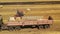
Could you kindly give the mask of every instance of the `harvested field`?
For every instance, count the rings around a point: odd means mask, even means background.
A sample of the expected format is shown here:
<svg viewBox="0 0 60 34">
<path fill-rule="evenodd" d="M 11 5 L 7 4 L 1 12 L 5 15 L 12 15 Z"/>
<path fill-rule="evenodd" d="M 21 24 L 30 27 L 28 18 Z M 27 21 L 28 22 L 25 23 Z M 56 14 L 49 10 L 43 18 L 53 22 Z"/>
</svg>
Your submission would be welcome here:
<svg viewBox="0 0 60 34">
<path fill-rule="evenodd" d="M 25 11 L 25 16 L 31 16 L 29 15 L 36 16 L 44 16 L 44 18 L 48 18 L 49 15 L 53 17 L 54 21 L 50 28 L 46 29 L 39 29 L 39 30 L 36 28 L 32 29 L 30 28 L 20 29 L 22 30 L 10 31 L 6 30 L 0 31 L 0 34 L 60 34 L 60 4 L 56 4 L 52 5 L 4 5 L 1 7 L 0 8 L 0 13 L 3 17 L 4 21 L 5 24 L 7 20 L 8 22 L 8 17 L 10 16 L 14 16 L 16 13 L 17 9 L 24 9 L 22 10 L 27 11 L 26 13 Z M 28 8 L 32 9 L 29 11 L 25 10 Z"/>
</svg>

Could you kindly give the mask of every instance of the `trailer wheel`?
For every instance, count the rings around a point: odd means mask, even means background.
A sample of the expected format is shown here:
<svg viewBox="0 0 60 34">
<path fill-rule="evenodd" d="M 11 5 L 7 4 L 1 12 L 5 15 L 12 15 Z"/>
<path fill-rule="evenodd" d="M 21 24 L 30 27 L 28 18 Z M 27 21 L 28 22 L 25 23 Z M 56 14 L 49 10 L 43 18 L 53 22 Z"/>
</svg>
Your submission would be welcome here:
<svg viewBox="0 0 60 34">
<path fill-rule="evenodd" d="M 42 25 L 38 25 L 37 28 L 38 29 L 43 28 L 43 26 Z"/>
<path fill-rule="evenodd" d="M 16 26 L 15 29 L 16 30 L 21 30 L 21 27 L 20 26 Z"/>
<path fill-rule="evenodd" d="M 46 28 L 50 28 L 50 24 L 48 24 L 47 23 Z"/>
<path fill-rule="evenodd" d="M 36 25 L 36 28 L 39 29 L 39 26 L 38 28 L 39 25 Z"/>
<path fill-rule="evenodd" d="M 2 31 L 2 28 L 0 26 L 0 31 Z"/>
<path fill-rule="evenodd" d="M 32 27 L 32 29 L 36 27 L 36 25 L 32 25 L 31 29 Z"/>
<path fill-rule="evenodd" d="M 9 31 L 13 31 L 14 27 L 13 29 L 13 26 L 9 26 L 8 29 Z"/>
<path fill-rule="evenodd" d="M 44 24 L 43 27 L 44 30 L 46 28 Z"/>
<path fill-rule="evenodd" d="M 43 26 L 44 30 L 45 29 L 50 27 L 50 25 L 48 24 L 44 25 Z"/>
<path fill-rule="evenodd" d="M 36 29 L 40 29 L 40 26 L 39 25 L 35 26 L 38 28 Z"/>
</svg>

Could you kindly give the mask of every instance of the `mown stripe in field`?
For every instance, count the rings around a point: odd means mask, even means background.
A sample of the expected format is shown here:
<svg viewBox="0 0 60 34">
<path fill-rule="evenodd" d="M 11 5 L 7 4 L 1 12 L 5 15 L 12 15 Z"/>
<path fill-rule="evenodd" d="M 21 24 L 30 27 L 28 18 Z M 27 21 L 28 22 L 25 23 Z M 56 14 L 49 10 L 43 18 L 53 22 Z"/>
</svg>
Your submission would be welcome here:
<svg viewBox="0 0 60 34">
<path fill-rule="evenodd" d="M 36 2 L 0 2 L 0 5 L 37 5 L 42 4 L 40 5 L 52 4 L 60 4 L 60 1 L 40 1 L 42 2 L 38 1 L 34 1 Z"/>
</svg>

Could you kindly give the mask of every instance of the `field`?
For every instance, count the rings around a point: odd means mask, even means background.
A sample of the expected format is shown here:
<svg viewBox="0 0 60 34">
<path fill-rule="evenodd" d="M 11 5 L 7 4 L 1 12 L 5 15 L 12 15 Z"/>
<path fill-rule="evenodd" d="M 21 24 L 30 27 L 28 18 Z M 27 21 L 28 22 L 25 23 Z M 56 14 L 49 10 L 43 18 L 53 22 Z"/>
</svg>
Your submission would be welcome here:
<svg viewBox="0 0 60 34">
<path fill-rule="evenodd" d="M 44 16 L 44 18 L 48 18 L 48 16 L 52 16 L 52 17 L 54 20 L 53 25 L 52 23 L 51 28 L 45 29 L 39 29 L 39 30 L 35 28 L 34 29 L 28 28 L 23 29 L 14 31 L 10 31 L 4 30 L 5 31 L 0 31 L 0 34 L 60 34 L 60 4 L 56 4 L 52 5 L 3 5 L 1 6 L 0 4 L 0 13 L 3 17 L 4 21 L 4 23 L 8 21 L 8 17 L 10 16 L 14 16 L 16 13 L 17 9 L 23 9 L 25 12 L 25 16 Z M 25 9 L 29 9 L 27 8 L 32 9 L 28 11 L 28 10 Z"/>
<path fill-rule="evenodd" d="M 0 0 L 0 2 L 26 2 L 37 1 L 60 1 L 60 0 Z"/>
</svg>

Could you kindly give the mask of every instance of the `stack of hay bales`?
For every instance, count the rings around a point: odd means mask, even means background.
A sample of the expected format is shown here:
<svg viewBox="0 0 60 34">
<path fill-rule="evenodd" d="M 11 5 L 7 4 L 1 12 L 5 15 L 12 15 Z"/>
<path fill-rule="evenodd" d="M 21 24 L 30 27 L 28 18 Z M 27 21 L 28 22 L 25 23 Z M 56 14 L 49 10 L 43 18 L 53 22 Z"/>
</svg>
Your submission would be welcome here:
<svg viewBox="0 0 60 34">
<path fill-rule="evenodd" d="M 9 21 L 20 21 L 22 19 L 19 17 L 15 17 L 17 18 L 13 17 L 11 17 L 10 16 Z"/>
<path fill-rule="evenodd" d="M 21 18 L 20 17 L 16 17 L 16 21 L 21 21 Z"/>
<path fill-rule="evenodd" d="M 13 18 L 15 17 L 11 17 L 10 16 L 9 21 L 16 21 L 27 20 L 34 20 L 43 19 L 43 16 L 23 16 L 22 19 L 19 17 Z"/>
<path fill-rule="evenodd" d="M 21 18 L 24 20 L 32 20 L 43 19 L 43 16 L 25 16 Z"/>
</svg>

